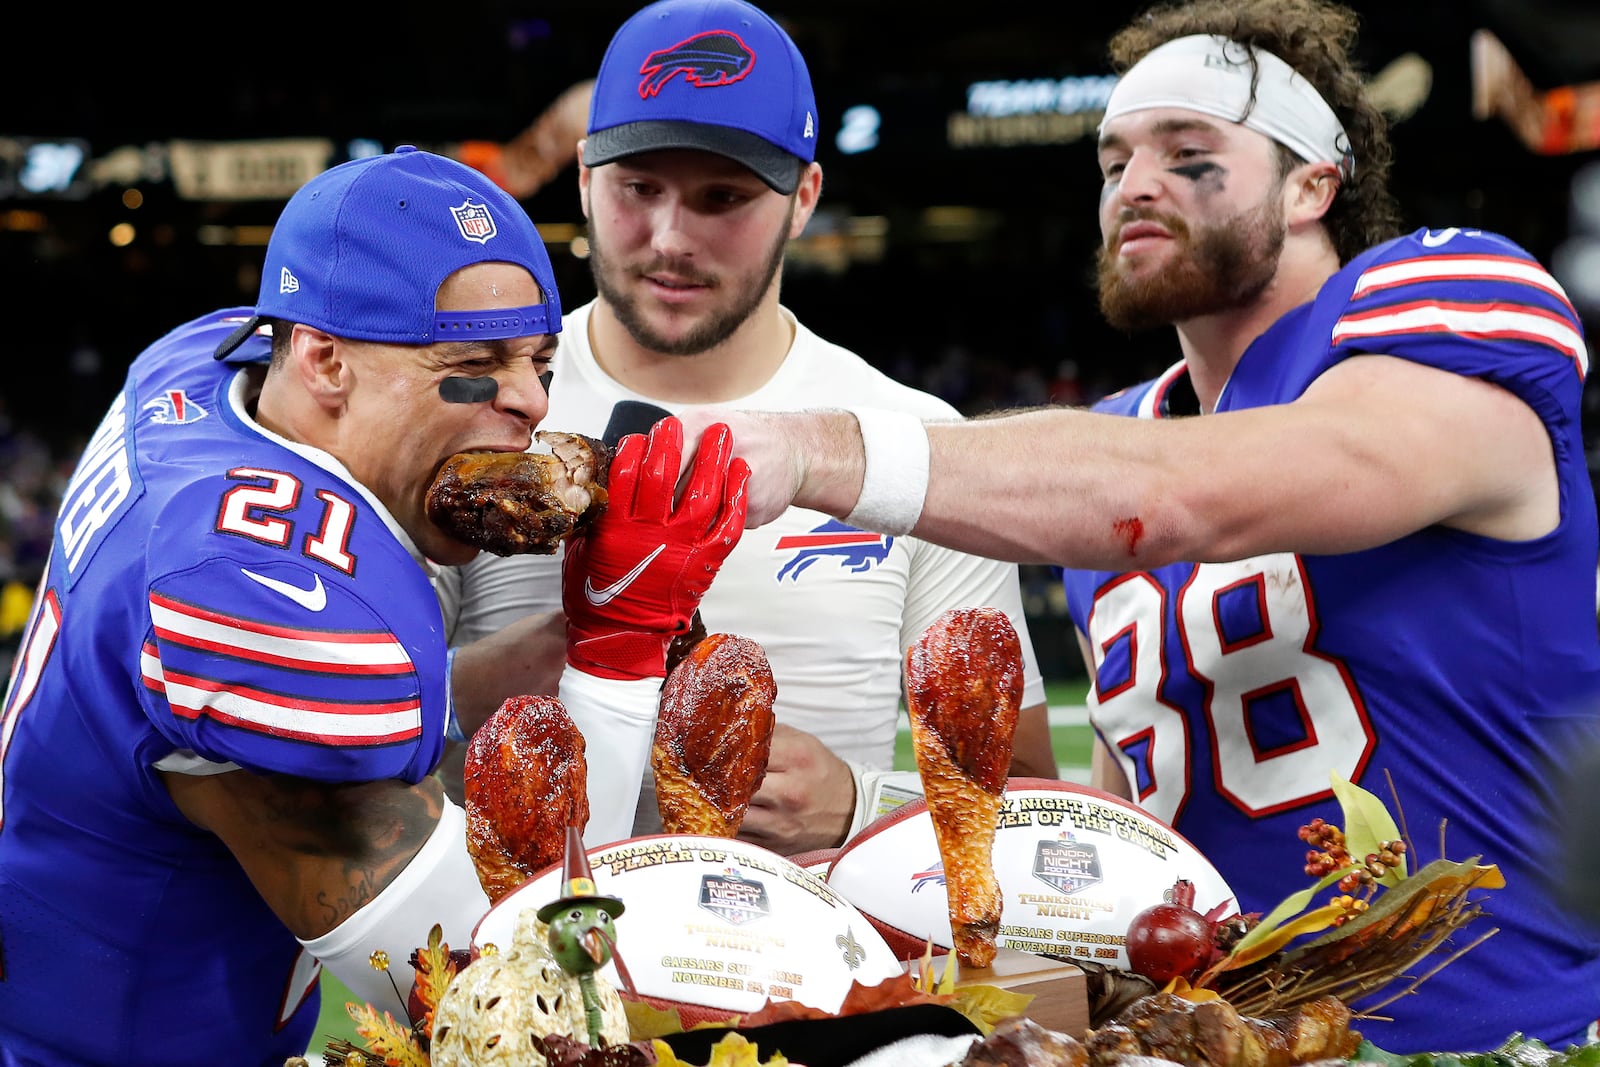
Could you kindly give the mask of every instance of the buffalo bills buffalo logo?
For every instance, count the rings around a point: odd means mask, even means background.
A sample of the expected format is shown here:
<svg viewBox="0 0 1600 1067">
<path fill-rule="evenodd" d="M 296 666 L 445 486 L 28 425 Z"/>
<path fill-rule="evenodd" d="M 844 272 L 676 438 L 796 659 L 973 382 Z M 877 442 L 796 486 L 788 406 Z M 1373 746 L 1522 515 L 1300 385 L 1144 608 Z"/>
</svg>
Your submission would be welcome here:
<svg viewBox="0 0 1600 1067">
<path fill-rule="evenodd" d="M 836 520 L 829 520 L 806 533 L 779 536 L 774 548 L 780 552 L 793 552 L 776 574 L 779 582 L 787 578 L 798 580 L 798 576 L 813 563 L 822 558 L 833 558 L 846 570 L 856 573 L 866 571 L 886 560 L 894 540 L 893 536 L 864 531 Z"/>
<path fill-rule="evenodd" d="M 207 416 L 208 412 L 198 404 L 188 398 L 185 389 L 167 390 L 161 396 L 144 403 L 143 408 L 152 411 L 150 421 L 159 424 L 184 425 L 195 422 Z"/>
<path fill-rule="evenodd" d="M 668 48 L 651 53 L 641 66 L 640 73 L 645 76 L 639 86 L 640 98 L 646 99 L 657 95 L 671 78 L 681 72 L 689 83 L 701 88 L 725 85 L 744 79 L 754 65 L 756 56 L 738 35 L 727 31 L 713 30 L 694 35 Z"/>
<path fill-rule="evenodd" d="M 946 887 L 947 883 L 942 859 L 929 868 L 912 873 L 912 894 L 929 886 Z"/>
</svg>

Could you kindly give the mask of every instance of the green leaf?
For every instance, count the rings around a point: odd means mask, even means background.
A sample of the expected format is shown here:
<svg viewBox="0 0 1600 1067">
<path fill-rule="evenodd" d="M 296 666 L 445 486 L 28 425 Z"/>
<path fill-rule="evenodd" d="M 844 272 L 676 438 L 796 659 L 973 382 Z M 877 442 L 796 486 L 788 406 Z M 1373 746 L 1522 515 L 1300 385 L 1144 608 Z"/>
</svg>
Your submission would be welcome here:
<svg viewBox="0 0 1600 1067">
<path fill-rule="evenodd" d="M 1564 1053 L 1555 1051 L 1536 1039 L 1529 1039 L 1520 1034 L 1514 1034 L 1497 1049 L 1485 1052 L 1435 1052 L 1403 1055 L 1387 1052 L 1364 1039 L 1350 1059 L 1352 1063 L 1378 1064 L 1382 1067 L 1600 1067 L 1600 1045 L 1569 1046 Z"/>
<path fill-rule="evenodd" d="M 1346 848 L 1356 864 L 1364 864 L 1366 856 L 1380 851 L 1384 843 L 1400 839 L 1399 829 L 1382 801 L 1372 793 L 1350 782 L 1334 770 L 1330 775 L 1333 791 L 1342 808 Z M 1406 877 L 1406 862 L 1403 854 L 1400 865 L 1389 871 L 1377 881 L 1386 886 L 1396 885 Z"/>
</svg>

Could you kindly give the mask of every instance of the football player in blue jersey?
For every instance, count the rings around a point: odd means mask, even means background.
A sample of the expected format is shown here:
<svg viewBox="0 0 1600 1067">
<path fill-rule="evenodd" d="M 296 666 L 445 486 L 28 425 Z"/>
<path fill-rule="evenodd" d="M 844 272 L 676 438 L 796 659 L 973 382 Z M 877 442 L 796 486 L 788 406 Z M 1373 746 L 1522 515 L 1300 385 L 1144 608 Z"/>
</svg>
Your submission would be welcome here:
<svg viewBox="0 0 1600 1067">
<path fill-rule="evenodd" d="M 49 564 L 0 715 L 0 1065 L 279 1063 L 305 1051 L 318 1014 L 317 976 L 325 965 L 364 999 L 401 1017 L 412 977 L 408 959 L 436 922 L 461 947 L 488 904 L 466 847 L 463 816 L 431 774 L 452 724 L 447 654 L 431 573 L 476 554 L 427 518 L 424 494 L 447 457 L 466 450 L 523 451 L 547 406 L 541 379 L 562 317 L 550 263 L 534 226 L 516 202 L 465 165 L 407 147 L 320 173 L 291 198 L 272 233 L 257 306 L 214 312 L 177 328 L 139 356 L 66 489 Z M 615 739 L 588 751 L 590 792 L 624 793 L 614 816 L 590 821 L 596 837 L 626 837 L 670 636 L 682 630 L 741 527 L 743 465 L 715 448 L 673 505 L 681 444 L 675 424 L 625 441 L 612 462 L 609 511 L 567 553 L 575 574 L 615 595 L 566 605 L 576 635 L 559 692 L 577 724 Z M 390 963 L 385 975 L 368 962 L 381 951 Z"/>
<path fill-rule="evenodd" d="M 1394 1051 L 1494 1048 L 1515 1030 L 1557 1045 L 1592 1037 L 1600 1006 L 1600 933 L 1560 907 L 1548 877 L 1561 814 L 1550 772 L 1595 727 L 1600 648 L 1594 621 L 1597 515 L 1580 433 L 1580 395 L 1590 362 L 1578 317 L 1555 279 L 1510 239 L 1464 227 L 1400 233 L 1384 182 L 1390 155 L 1383 124 L 1348 59 L 1356 17 L 1324 0 L 1196 0 L 1147 12 L 1112 41 L 1120 77 L 1100 128 L 1100 303 L 1119 327 L 1175 325 L 1181 358 L 1166 374 L 1106 400 L 1096 412 L 1049 408 L 943 425 L 873 410 L 777 416 L 703 409 L 683 415 L 687 429 L 731 420 L 737 452 L 753 463 L 749 522 L 760 525 L 791 503 L 846 517 L 853 524 L 1016 560 L 1063 563 L 1071 608 L 1093 670 L 1098 782 L 1136 800 L 1178 829 L 1218 866 L 1246 911 L 1264 911 L 1307 884 L 1299 825 L 1341 817 L 1329 785 L 1334 771 L 1388 800 L 1391 777 L 1421 861 L 1435 859 L 1441 825 L 1448 857 L 1497 863 L 1506 878 L 1470 935 L 1499 930 L 1359 1028 Z"/>
</svg>

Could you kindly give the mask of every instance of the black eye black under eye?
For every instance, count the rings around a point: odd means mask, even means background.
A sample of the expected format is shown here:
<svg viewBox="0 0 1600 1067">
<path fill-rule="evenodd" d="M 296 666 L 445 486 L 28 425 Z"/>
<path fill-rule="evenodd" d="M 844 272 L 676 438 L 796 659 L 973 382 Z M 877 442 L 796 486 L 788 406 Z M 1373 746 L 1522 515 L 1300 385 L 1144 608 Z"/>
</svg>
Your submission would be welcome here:
<svg viewBox="0 0 1600 1067">
<path fill-rule="evenodd" d="M 1193 182 L 1197 182 L 1206 177 L 1214 176 L 1219 177 L 1223 176 L 1227 173 L 1225 169 L 1216 163 L 1208 162 L 1197 162 L 1170 167 L 1171 172 L 1186 178 Z"/>
<path fill-rule="evenodd" d="M 440 381 L 438 388 L 441 399 L 449 403 L 459 403 L 466 404 L 483 403 L 494 399 L 498 392 L 498 381 L 491 377 L 477 377 L 449 376 Z"/>
</svg>

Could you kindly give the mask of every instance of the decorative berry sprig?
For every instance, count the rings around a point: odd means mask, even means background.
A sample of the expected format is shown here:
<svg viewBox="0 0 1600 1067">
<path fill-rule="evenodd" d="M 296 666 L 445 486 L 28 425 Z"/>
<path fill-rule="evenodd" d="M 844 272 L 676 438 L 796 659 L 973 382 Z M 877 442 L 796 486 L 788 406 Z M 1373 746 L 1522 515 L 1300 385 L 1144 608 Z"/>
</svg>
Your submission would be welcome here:
<svg viewBox="0 0 1600 1067">
<path fill-rule="evenodd" d="M 1364 899 L 1369 900 L 1379 885 L 1395 871 L 1402 879 L 1407 845 L 1403 840 L 1397 839 L 1381 841 L 1357 863 L 1348 850 L 1345 835 L 1341 828 L 1318 817 L 1299 827 L 1299 838 L 1312 847 L 1307 851 L 1304 871 L 1308 876 L 1320 879 L 1339 871 L 1347 871 L 1336 884 L 1339 891 L 1347 896 L 1362 890 Z"/>
</svg>

